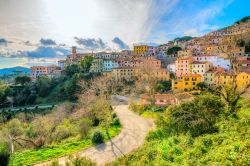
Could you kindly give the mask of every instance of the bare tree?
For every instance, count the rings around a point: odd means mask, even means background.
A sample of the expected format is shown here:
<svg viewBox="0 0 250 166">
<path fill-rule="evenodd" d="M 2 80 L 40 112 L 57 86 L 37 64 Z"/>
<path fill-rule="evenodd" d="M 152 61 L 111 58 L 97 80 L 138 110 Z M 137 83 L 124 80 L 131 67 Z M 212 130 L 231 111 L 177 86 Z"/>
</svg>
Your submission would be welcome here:
<svg viewBox="0 0 250 166">
<path fill-rule="evenodd" d="M 226 84 L 221 83 L 219 79 L 218 79 L 217 84 L 218 86 L 217 91 L 225 102 L 226 102 L 228 110 L 229 113 L 234 115 L 235 117 L 236 115 L 237 109 L 237 105 L 241 95 L 245 93 L 250 84 L 246 85 L 245 87 L 239 86 L 239 83 L 237 82 L 237 78 L 240 72 L 237 57 L 232 54 L 232 50 L 233 50 L 238 47 L 238 44 L 240 40 L 249 40 L 250 38 L 250 32 L 248 32 L 243 34 L 233 35 L 232 36 L 231 40 L 228 40 L 222 44 L 227 45 L 227 49 L 219 45 L 219 49 L 223 52 L 222 53 L 226 54 L 229 59 L 230 59 L 231 65 L 231 69 L 229 73 L 231 77 L 232 78 L 230 83 L 225 85 Z M 222 77 L 221 73 L 218 77 L 218 78 Z"/>
</svg>

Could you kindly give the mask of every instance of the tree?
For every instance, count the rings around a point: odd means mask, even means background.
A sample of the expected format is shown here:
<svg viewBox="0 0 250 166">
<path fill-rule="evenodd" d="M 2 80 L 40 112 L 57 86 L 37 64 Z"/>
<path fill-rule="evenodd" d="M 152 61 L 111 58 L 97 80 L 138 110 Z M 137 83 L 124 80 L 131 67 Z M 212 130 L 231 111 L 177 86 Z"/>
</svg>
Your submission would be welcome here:
<svg viewBox="0 0 250 166">
<path fill-rule="evenodd" d="M 182 50 L 181 47 L 175 46 L 173 47 L 172 47 L 167 50 L 167 54 L 170 55 L 177 54 L 178 51 Z"/>
<path fill-rule="evenodd" d="M 8 166 L 9 162 L 10 154 L 9 150 L 8 145 L 7 146 L 5 142 L 1 142 L 3 143 L 0 143 L 0 165 L 3 166 Z"/>
<path fill-rule="evenodd" d="M 204 82 L 201 82 L 196 85 L 199 89 L 204 90 L 208 88 L 208 84 Z"/>
<path fill-rule="evenodd" d="M 39 96 L 44 97 L 48 95 L 51 85 L 50 87 L 50 78 L 46 76 L 41 76 L 37 78 L 36 83 L 38 91 Z"/>
<path fill-rule="evenodd" d="M 249 42 L 245 44 L 245 53 L 250 53 L 250 40 Z"/>
<path fill-rule="evenodd" d="M 5 138 L 5 140 L 9 142 L 11 148 L 11 152 L 14 153 L 15 150 L 14 143 L 16 143 L 20 145 L 21 145 L 21 142 L 19 142 L 20 140 L 20 136 L 22 136 L 24 131 L 21 123 L 18 119 L 12 119 L 12 120 L 8 122 L 5 128 L 4 127 L 3 135 Z"/>
<path fill-rule="evenodd" d="M 79 126 L 79 132 L 81 136 L 81 138 L 85 138 L 88 134 L 90 129 L 91 129 L 91 120 L 90 120 L 86 118 L 85 118 L 81 120 Z"/>
<path fill-rule="evenodd" d="M 28 76 L 19 76 L 15 78 L 15 84 L 21 84 L 22 86 L 31 82 L 31 78 Z"/>
<path fill-rule="evenodd" d="M 66 75 L 70 77 L 71 77 L 75 74 L 80 72 L 80 69 L 78 65 L 77 64 L 73 64 L 68 66 L 65 68 Z"/>
<path fill-rule="evenodd" d="M 172 82 L 170 81 L 164 81 L 162 82 L 158 82 L 155 86 L 156 91 L 159 92 L 166 92 L 170 90 L 171 90 L 171 88 Z"/>
<path fill-rule="evenodd" d="M 1 79 L 0 82 L 0 108 L 6 105 L 6 93 L 8 89 L 8 87 Z"/>
<path fill-rule="evenodd" d="M 240 99 L 241 95 L 245 93 L 250 84 L 245 87 L 238 88 L 240 87 L 238 82 L 237 81 L 237 77 L 240 72 L 240 69 L 238 64 L 237 57 L 232 54 L 231 54 L 230 49 L 234 49 L 235 48 L 239 47 L 239 43 L 240 45 L 244 39 L 249 39 L 250 35 L 250 33 L 242 33 L 244 34 L 235 35 L 232 39 L 232 40 L 224 42 L 223 44 L 228 45 L 229 49 L 230 50 L 224 50 L 227 49 L 219 45 L 219 49 L 225 54 L 227 55 L 230 60 L 231 64 L 230 76 L 232 80 L 229 85 L 225 85 L 222 83 L 218 83 L 218 87 L 216 89 L 215 93 L 220 95 L 225 102 L 227 106 L 227 111 L 229 116 L 233 114 L 233 117 L 237 117 L 237 111 L 239 110 L 238 103 Z M 243 18 L 243 20 L 247 19 L 248 21 L 248 18 Z"/>
<path fill-rule="evenodd" d="M 220 116 L 220 115 L 224 113 L 224 104 L 221 100 L 220 97 L 209 94 L 205 94 L 207 95 L 202 95 L 197 97 L 192 101 L 168 108 L 166 117 L 168 118 L 167 123 L 163 128 L 168 132 L 181 133 L 189 133 L 194 136 L 198 136 L 205 133 L 210 133 L 216 131 L 214 124 L 219 120 Z"/>
<path fill-rule="evenodd" d="M 65 82 L 64 87 L 65 94 L 66 98 L 72 100 L 76 100 L 77 98 L 76 92 L 79 91 L 80 91 L 80 86 L 78 86 L 78 82 L 79 78 L 78 78 L 77 74 L 75 74 Z"/>
<path fill-rule="evenodd" d="M 104 137 L 102 133 L 98 131 L 94 132 L 94 133 L 92 137 L 92 143 L 97 144 L 105 142 L 104 141 Z"/>
<path fill-rule="evenodd" d="M 89 72 L 90 68 L 92 64 L 92 61 L 95 59 L 91 56 L 85 56 L 80 62 L 81 67 L 84 72 Z"/>
</svg>

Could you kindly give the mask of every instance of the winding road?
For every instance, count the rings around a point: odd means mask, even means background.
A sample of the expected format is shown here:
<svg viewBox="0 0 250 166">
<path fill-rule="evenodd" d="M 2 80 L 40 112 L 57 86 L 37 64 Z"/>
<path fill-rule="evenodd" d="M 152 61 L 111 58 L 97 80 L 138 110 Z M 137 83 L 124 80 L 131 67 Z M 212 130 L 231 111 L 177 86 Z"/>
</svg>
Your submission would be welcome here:
<svg viewBox="0 0 250 166">
<path fill-rule="evenodd" d="M 154 128 L 154 124 L 152 120 L 146 119 L 143 118 L 128 109 L 128 105 L 119 105 L 115 106 L 115 111 L 120 120 L 120 121 L 122 125 L 122 130 L 120 134 L 114 138 L 105 143 L 101 144 L 95 146 L 76 153 L 76 155 L 81 156 L 83 156 L 94 161 L 99 165 L 104 165 L 119 157 L 132 151 L 136 149 L 143 144 L 146 136 L 148 132 Z M 66 156 L 58 159 L 59 163 L 59 164 L 64 165 L 68 157 Z M 45 163 L 37 164 L 37 166 L 44 166 L 49 164 L 51 162 L 47 162 Z"/>
</svg>

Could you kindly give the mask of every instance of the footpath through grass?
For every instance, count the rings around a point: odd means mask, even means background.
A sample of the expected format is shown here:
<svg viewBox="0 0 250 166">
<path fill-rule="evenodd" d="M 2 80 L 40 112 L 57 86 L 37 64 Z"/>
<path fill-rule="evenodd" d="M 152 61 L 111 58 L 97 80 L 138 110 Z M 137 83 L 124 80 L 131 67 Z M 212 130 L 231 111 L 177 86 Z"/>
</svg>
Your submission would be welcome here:
<svg viewBox="0 0 250 166">
<path fill-rule="evenodd" d="M 86 137 L 88 138 L 78 141 L 75 140 L 77 139 L 73 139 L 67 142 L 54 145 L 51 145 L 45 148 L 43 148 L 36 150 L 28 150 L 20 152 L 16 152 L 12 157 L 12 162 L 9 164 L 12 166 L 26 166 L 33 165 L 37 163 L 55 159 L 60 157 L 74 153 L 87 148 L 93 146 L 93 144 L 90 137 Z M 121 130 L 121 126 L 114 126 L 108 129 L 110 138 L 114 137 L 119 134 Z M 101 130 L 104 136 L 105 141 L 109 140 L 109 139 L 104 129 Z"/>
</svg>

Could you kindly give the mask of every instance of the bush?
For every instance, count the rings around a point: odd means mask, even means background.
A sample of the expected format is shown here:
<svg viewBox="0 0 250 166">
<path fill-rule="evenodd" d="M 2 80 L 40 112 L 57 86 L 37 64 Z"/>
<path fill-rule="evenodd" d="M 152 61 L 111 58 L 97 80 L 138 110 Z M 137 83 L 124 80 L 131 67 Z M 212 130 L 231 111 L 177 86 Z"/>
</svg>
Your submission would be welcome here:
<svg viewBox="0 0 250 166">
<path fill-rule="evenodd" d="M 224 105 L 220 98 L 216 96 L 210 95 L 203 95 L 195 98 L 192 102 L 184 103 L 180 105 L 171 107 L 167 110 L 168 112 L 166 116 L 166 117 L 170 117 L 165 121 L 168 121 L 164 127 L 167 130 L 172 130 L 167 132 L 184 133 L 188 133 L 188 132 L 193 136 L 198 136 L 205 133 L 211 133 L 216 131 L 217 130 L 215 126 L 213 125 L 218 121 L 220 117 L 224 112 Z"/>
<path fill-rule="evenodd" d="M 94 133 L 92 137 L 92 143 L 97 144 L 105 142 L 104 141 L 104 137 L 102 133 L 98 131 L 94 132 Z"/>
<path fill-rule="evenodd" d="M 80 121 L 79 128 L 79 132 L 81 136 L 81 138 L 85 138 L 88 134 L 90 129 L 91 129 L 91 120 L 87 119 L 83 119 Z"/>
<path fill-rule="evenodd" d="M 76 129 L 74 125 L 72 124 L 71 124 L 69 120 L 65 119 L 63 123 L 63 124 L 58 125 L 56 128 L 55 133 L 54 131 L 52 135 L 52 139 L 53 141 L 57 141 L 59 142 L 64 139 L 69 137 L 75 134 Z"/>
<path fill-rule="evenodd" d="M 115 117 L 117 118 L 114 118 L 112 124 L 115 126 L 120 126 L 120 122 L 119 118 Z"/>
<path fill-rule="evenodd" d="M 93 166 L 97 165 L 93 162 L 89 160 L 84 157 L 76 157 L 74 158 L 69 160 L 66 164 L 66 165 L 71 166 Z M 70 158 L 72 158 L 71 156 Z"/>
<path fill-rule="evenodd" d="M 112 119 L 116 118 L 117 116 L 118 115 L 114 112 L 112 112 L 111 117 L 112 115 Z"/>
<path fill-rule="evenodd" d="M 131 110 L 140 114 L 142 114 L 145 110 L 145 109 L 144 105 L 139 104 L 135 103 L 131 103 L 129 107 Z"/>
<path fill-rule="evenodd" d="M 7 145 L 3 144 L 0 144 L 0 165 L 3 166 L 8 166 L 10 158 L 10 153 L 9 153 Z"/>
</svg>

